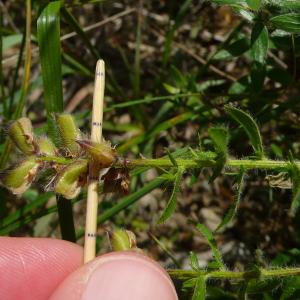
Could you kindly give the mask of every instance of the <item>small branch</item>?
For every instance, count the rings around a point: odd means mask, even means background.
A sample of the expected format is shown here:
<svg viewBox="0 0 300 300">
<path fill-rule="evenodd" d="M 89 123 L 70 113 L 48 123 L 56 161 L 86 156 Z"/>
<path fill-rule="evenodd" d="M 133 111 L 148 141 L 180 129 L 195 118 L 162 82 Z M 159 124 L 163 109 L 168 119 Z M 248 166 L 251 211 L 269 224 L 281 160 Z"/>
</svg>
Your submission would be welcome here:
<svg viewBox="0 0 300 300">
<path fill-rule="evenodd" d="M 168 270 L 169 275 L 174 279 L 185 280 L 196 278 L 200 276 L 204 276 L 210 279 L 231 279 L 235 280 L 264 279 L 287 277 L 292 276 L 296 276 L 300 275 L 300 268 L 279 268 L 277 269 L 256 269 L 248 271 L 241 272 L 225 271 L 209 271 L 204 270 L 202 271 L 173 269 L 175 270 Z"/>
<path fill-rule="evenodd" d="M 240 159 L 228 159 L 226 163 L 225 162 L 225 167 L 230 168 L 243 168 L 248 170 L 253 169 L 276 169 L 280 168 L 284 169 L 288 169 L 290 165 L 290 162 L 286 161 L 269 160 L 267 159 L 260 160 Z M 176 163 L 177 163 L 179 167 L 183 167 L 186 169 L 192 169 L 206 167 L 214 167 L 216 163 L 214 159 L 216 157 L 215 153 L 209 152 L 200 152 L 203 158 L 197 159 L 176 159 Z M 170 168 L 174 167 L 173 163 L 167 158 L 159 158 L 157 159 L 126 159 L 126 167 L 133 169 L 133 168 L 140 167 L 165 168 Z M 45 157 L 39 157 L 38 160 L 42 161 L 53 162 L 59 164 L 69 164 L 74 160 L 66 158 L 51 156 Z M 124 168 L 124 159 L 120 159 L 114 166 L 120 168 Z M 295 163 L 300 169 L 300 162 L 296 161 Z M 205 155 L 208 158 L 204 158 Z"/>
<path fill-rule="evenodd" d="M 96 246 L 97 215 L 98 201 L 99 197 L 98 192 L 98 181 L 99 173 L 92 161 L 89 168 L 88 188 L 87 193 L 87 206 L 85 234 L 84 253 L 84 261 L 85 263 L 95 258 Z M 94 91 L 93 104 L 92 119 L 91 130 L 91 141 L 99 143 L 102 141 L 103 107 L 104 96 L 105 74 L 105 66 L 103 60 L 98 60 L 96 68 L 95 77 Z"/>
</svg>

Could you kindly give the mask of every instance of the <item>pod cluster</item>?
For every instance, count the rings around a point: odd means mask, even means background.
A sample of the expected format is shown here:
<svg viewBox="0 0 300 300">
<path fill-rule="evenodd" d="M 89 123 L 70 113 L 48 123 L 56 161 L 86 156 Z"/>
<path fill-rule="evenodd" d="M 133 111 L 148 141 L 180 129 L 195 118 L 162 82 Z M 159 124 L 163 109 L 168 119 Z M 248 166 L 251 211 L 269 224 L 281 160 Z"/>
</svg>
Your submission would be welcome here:
<svg viewBox="0 0 300 300">
<path fill-rule="evenodd" d="M 23 157 L 19 162 L 5 170 L 1 174 L 1 183 L 14 194 L 21 194 L 25 192 L 36 178 L 39 171 L 49 168 L 53 170 L 55 174 L 49 185 L 54 192 L 68 199 L 72 199 L 78 195 L 82 186 L 86 185 L 89 166 L 96 166 L 97 175 L 101 169 L 111 167 L 113 163 L 117 160 L 117 155 L 116 151 L 109 142 L 104 141 L 100 143 L 96 143 L 84 138 L 82 134 L 76 125 L 72 116 L 67 113 L 56 116 L 57 131 L 59 134 L 56 145 L 47 136 L 37 136 L 34 134 L 31 121 L 27 118 L 23 117 L 13 122 L 8 129 L 8 134 L 11 140 Z M 122 183 L 118 182 L 119 186 Z"/>
</svg>

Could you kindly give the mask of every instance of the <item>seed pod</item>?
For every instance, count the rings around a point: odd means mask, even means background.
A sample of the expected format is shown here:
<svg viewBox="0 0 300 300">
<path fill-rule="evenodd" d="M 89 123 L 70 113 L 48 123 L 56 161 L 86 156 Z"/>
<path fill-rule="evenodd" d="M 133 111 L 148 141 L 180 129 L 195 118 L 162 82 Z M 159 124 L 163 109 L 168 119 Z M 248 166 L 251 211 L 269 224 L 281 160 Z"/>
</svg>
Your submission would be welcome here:
<svg viewBox="0 0 300 300">
<path fill-rule="evenodd" d="M 111 167 L 106 174 L 105 174 L 100 178 L 104 181 L 103 190 L 104 193 L 120 193 L 126 195 L 129 193 L 130 187 L 130 178 L 129 174 L 128 169 L 124 168 L 125 169 L 119 169 L 112 167 Z"/>
<path fill-rule="evenodd" d="M 9 127 L 8 132 L 11 139 L 21 152 L 22 151 L 24 154 L 29 155 L 35 153 L 34 135 L 33 132 L 32 125 L 31 121 L 27 118 L 23 117 L 13 122 Z"/>
<path fill-rule="evenodd" d="M 122 229 L 116 229 L 112 234 L 111 241 L 112 247 L 114 251 L 120 251 L 134 249 L 136 248 L 136 238 L 135 234 L 131 231 L 126 230 Z"/>
<path fill-rule="evenodd" d="M 116 150 L 112 148 L 110 142 L 104 141 L 100 143 L 93 142 L 88 140 L 77 140 L 77 142 L 84 150 L 88 152 L 94 161 L 98 163 L 100 168 L 106 168 L 112 165 L 112 163 L 116 161 L 117 155 Z"/>
<path fill-rule="evenodd" d="M 15 167 L 9 169 L 4 172 L 3 176 L 1 176 L 1 181 L 3 185 L 9 189 L 12 193 L 17 194 L 22 194 L 28 189 L 35 178 L 38 170 L 42 163 L 36 161 L 36 157 L 30 157 L 19 164 Z"/>
<path fill-rule="evenodd" d="M 57 149 L 54 144 L 48 137 L 44 136 L 39 136 L 41 137 L 38 137 L 36 142 L 38 149 L 39 154 L 44 155 L 51 156 L 55 156 L 57 153 Z"/>
<path fill-rule="evenodd" d="M 70 114 L 62 114 L 57 116 L 57 123 L 62 141 L 63 144 L 72 155 L 78 155 L 80 151 L 80 147 L 76 142 L 77 139 L 80 139 L 81 134 L 79 128 L 77 127 L 73 118 Z"/>
<path fill-rule="evenodd" d="M 55 193 L 59 194 L 63 196 L 67 199 L 71 199 L 76 197 L 79 193 L 82 186 L 86 178 L 88 169 L 88 160 L 80 159 L 68 165 L 58 172 L 55 182 L 55 186 L 54 189 Z"/>
</svg>

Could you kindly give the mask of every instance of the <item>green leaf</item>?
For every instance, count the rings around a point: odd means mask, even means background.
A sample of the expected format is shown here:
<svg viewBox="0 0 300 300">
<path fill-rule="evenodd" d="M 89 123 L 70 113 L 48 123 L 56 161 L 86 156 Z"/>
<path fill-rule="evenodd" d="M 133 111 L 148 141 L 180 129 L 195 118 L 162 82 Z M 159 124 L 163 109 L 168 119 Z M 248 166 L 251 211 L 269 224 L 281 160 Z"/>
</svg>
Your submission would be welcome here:
<svg viewBox="0 0 300 300">
<path fill-rule="evenodd" d="M 205 276 L 199 276 L 196 281 L 196 282 L 193 295 L 192 298 L 192 300 L 204 300 L 206 297 L 206 280 Z"/>
<path fill-rule="evenodd" d="M 264 154 L 262 140 L 257 123 L 255 121 L 250 115 L 241 110 L 228 105 L 225 108 L 225 109 L 233 119 L 239 123 L 243 128 L 247 134 L 250 140 L 252 146 L 255 152 L 255 154 L 259 159 L 263 159 L 264 158 Z"/>
<path fill-rule="evenodd" d="M 63 97 L 62 86 L 61 57 L 60 34 L 60 1 L 53 2 L 50 2 L 44 9 L 40 15 L 37 22 L 37 35 L 40 54 L 40 59 L 44 90 L 44 96 L 50 136 L 52 137 L 57 135 L 54 117 L 54 113 L 61 112 L 63 111 Z"/>
<path fill-rule="evenodd" d="M 209 135 L 213 142 L 215 149 L 217 153 L 221 153 L 227 155 L 228 149 L 227 150 L 228 142 L 228 132 L 226 128 L 222 127 L 213 127 L 208 130 Z"/>
<path fill-rule="evenodd" d="M 213 142 L 216 153 L 217 153 L 216 164 L 214 168 L 213 174 L 210 179 L 211 183 L 215 178 L 219 176 L 223 169 L 227 159 L 227 155 L 228 149 L 227 151 L 228 139 L 228 132 L 226 128 L 222 127 L 215 127 L 209 129 L 209 135 L 211 138 Z"/>
<path fill-rule="evenodd" d="M 300 4 L 299 0 L 286 0 L 284 1 L 278 1 L 280 2 L 279 5 L 284 8 L 293 9 L 300 9 Z"/>
<path fill-rule="evenodd" d="M 258 10 L 261 6 L 262 2 L 261 0 L 246 0 L 247 3 L 250 8 L 254 10 Z"/>
<path fill-rule="evenodd" d="M 197 228 L 206 239 L 211 249 L 215 260 L 219 269 L 224 270 L 226 269 L 222 259 L 222 256 L 217 246 L 216 242 L 212 233 L 207 227 L 202 224 L 197 224 L 196 228 Z"/>
<path fill-rule="evenodd" d="M 295 298 L 290 298 L 298 291 L 299 293 L 300 287 L 300 277 L 298 276 L 293 276 L 295 277 L 285 278 L 281 284 L 283 292 L 282 293 L 280 300 L 297 299 L 294 297 Z"/>
<path fill-rule="evenodd" d="M 163 85 L 167 92 L 171 94 L 176 94 L 180 93 L 180 89 L 171 85 L 167 84 L 168 83 L 163 83 Z"/>
<path fill-rule="evenodd" d="M 196 271 L 199 271 L 201 269 L 199 263 L 197 255 L 192 251 L 189 254 L 191 268 Z"/>
<path fill-rule="evenodd" d="M 250 46 L 249 39 L 243 37 L 232 43 L 226 47 L 217 52 L 213 57 L 213 60 L 217 60 L 232 59 L 233 57 L 237 57 L 240 56 L 246 52 L 250 49 Z"/>
<path fill-rule="evenodd" d="M 179 167 L 175 176 L 175 179 L 173 188 L 171 196 L 163 212 L 158 221 L 158 224 L 164 223 L 174 212 L 176 208 L 177 204 L 177 195 L 179 190 L 182 177 L 184 172 L 184 168 Z"/>
<path fill-rule="evenodd" d="M 300 13 L 287 13 L 289 14 L 285 14 L 277 16 L 276 16 L 270 19 L 270 21 L 276 28 L 292 33 L 300 33 Z"/>
<path fill-rule="evenodd" d="M 263 64 L 264 63 L 267 56 L 267 54 L 269 43 L 268 31 L 265 25 L 259 21 L 254 24 L 251 35 L 251 50 L 252 56 L 254 60 Z"/>
<path fill-rule="evenodd" d="M 233 203 L 231 204 L 224 217 L 216 229 L 215 232 L 219 231 L 219 230 L 225 226 L 230 223 L 236 214 L 241 197 L 241 195 L 243 190 L 244 182 L 244 178 L 245 172 L 243 168 L 241 168 L 240 171 L 237 176 L 236 180 L 237 190 L 237 194 Z"/>
<path fill-rule="evenodd" d="M 47 4 L 41 13 L 37 21 L 37 34 L 40 57 L 41 68 L 43 83 L 45 104 L 47 113 L 48 129 L 49 135 L 55 142 L 58 135 L 54 114 L 63 111 L 63 106 L 62 71 L 60 36 L 60 15 L 61 1 L 54 1 Z M 68 200 L 58 196 L 56 199 L 62 238 L 75 243 L 76 238 L 72 208 L 72 203 Z"/>
<path fill-rule="evenodd" d="M 178 165 L 175 158 L 173 156 L 171 152 L 167 149 L 166 150 L 167 154 L 170 160 L 174 166 L 174 167 L 178 167 Z"/>
<path fill-rule="evenodd" d="M 266 72 L 266 65 L 261 63 L 257 61 L 255 61 L 252 63 L 251 70 L 251 89 L 254 94 L 260 93 L 262 90 L 264 85 Z"/>
</svg>

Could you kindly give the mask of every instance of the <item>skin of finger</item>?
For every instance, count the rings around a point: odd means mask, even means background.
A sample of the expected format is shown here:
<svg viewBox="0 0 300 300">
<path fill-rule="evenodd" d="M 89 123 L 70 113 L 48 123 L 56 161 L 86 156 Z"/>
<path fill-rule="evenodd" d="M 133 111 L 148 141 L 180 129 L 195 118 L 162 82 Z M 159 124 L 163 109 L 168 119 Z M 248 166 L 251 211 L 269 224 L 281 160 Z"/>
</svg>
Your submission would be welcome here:
<svg viewBox="0 0 300 300">
<path fill-rule="evenodd" d="M 48 299 L 53 292 L 57 287 L 69 274 L 82 265 L 82 248 L 75 244 L 60 240 L 41 238 L 18 238 L 0 237 L 0 299 L 13 300 L 18 299 L 27 300 L 43 300 Z"/>
<path fill-rule="evenodd" d="M 120 251 L 103 255 L 86 264 L 67 277 L 54 293 L 50 299 L 53 300 L 61 300 L 65 299 L 72 300 L 90 300 L 94 299 L 111 300 L 134 300 L 138 299 L 149 300 L 178 300 L 174 286 L 167 272 L 156 262 L 143 254 L 131 251 Z"/>
</svg>

